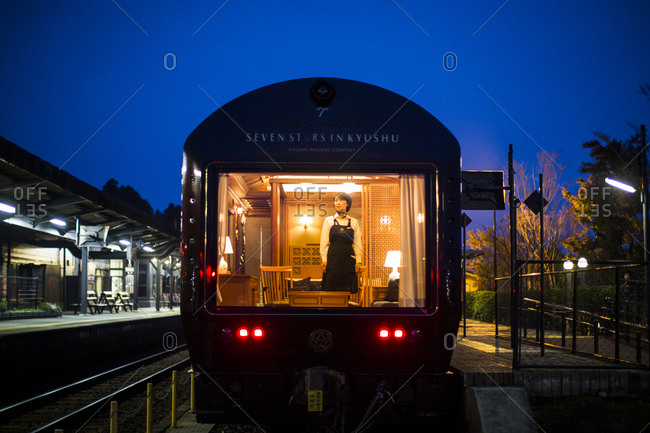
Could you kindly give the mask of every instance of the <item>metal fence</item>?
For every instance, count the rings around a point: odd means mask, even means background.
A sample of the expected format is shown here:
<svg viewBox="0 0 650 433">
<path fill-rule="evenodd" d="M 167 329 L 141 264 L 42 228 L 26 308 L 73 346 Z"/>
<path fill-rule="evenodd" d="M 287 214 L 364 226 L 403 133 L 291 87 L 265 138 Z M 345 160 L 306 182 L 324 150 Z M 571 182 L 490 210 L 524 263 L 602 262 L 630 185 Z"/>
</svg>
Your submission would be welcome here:
<svg viewBox="0 0 650 433">
<path fill-rule="evenodd" d="M 517 267 L 516 279 L 509 277 L 498 278 L 495 283 L 495 290 L 470 292 L 466 299 L 467 316 L 473 319 L 494 323 L 496 337 L 508 339 L 513 350 L 513 368 L 545 367 L 580 368 L 650 368 L 649 290 L 650 270 L 644 263 L 625 264 L 608 262 L 591 263 L 588 268 L 539 273 L 524 273 L 531 267 L 539 268 L 540 262 L 520 261 Z M 545 262 L 549 265 L 561 266 L 561 262 Z"/>
<path fill-rule="evenodd" d="M 7 302 L 7 309 L 36 308 L 39 301 L 43 301 L 44 291 L 41 281 L 38 277 L 28 277 L 0 275 L 0 293 L 2 293 L 0 300 Z"/>
<path fill-rule="evenodd" d="M 515 313 L 511 334 L 514 339 L 514 352 L 513 367 L 519 367 L 650 367 L 650 337 L 648 325 L 648 267 L 643 264 L 607 266 L 558 272 L 519 274 L 514 293 Z M 516 268 L 521 269 L 523 262 Z"/>
</svg>

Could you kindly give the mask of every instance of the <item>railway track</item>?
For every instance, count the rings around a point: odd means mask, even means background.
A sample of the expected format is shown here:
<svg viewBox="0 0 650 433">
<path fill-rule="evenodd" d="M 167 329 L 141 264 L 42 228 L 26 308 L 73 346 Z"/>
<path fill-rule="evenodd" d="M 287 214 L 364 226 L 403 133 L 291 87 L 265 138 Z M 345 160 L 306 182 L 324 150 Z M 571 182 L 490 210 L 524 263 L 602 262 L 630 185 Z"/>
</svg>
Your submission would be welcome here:
<svg viewBox="0 0 650 433">
<path fill-rule="evenodd" d="M 0 409 L 0 433 L 43 432 L 53 432 L 57 427 L 66 431 L 93 432 L 108 431 L 110 402 L 118 400 L 118 431 L 123 432 L 136 431 L 140 432 L 144 430 L 146 419 L 145 405 L 147 393 L 146 383 L 153 383 L 154 419 L 156 423 L 171 412 L 171 398 L 170 394 L 172 370 L 182 372 L 177 375 L 179 387 L 178 394 L 181 399 L 189 399 L 189 375 L 183 373 L 189 368 L 189 358 L 182 346 L 175 352 L 162 352 L 48 392 Z"/>
</svg>

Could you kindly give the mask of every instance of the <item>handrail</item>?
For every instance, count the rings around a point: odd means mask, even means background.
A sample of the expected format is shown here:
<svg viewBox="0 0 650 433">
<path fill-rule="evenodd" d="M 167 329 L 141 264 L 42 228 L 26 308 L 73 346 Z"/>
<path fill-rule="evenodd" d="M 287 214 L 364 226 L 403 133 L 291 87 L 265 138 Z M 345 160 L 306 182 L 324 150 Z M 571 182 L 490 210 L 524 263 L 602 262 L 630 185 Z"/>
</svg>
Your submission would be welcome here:
<svg viewBox="0 0 650 433">
<path fill-rule="evenodd" d="M 583 310 L 577 309 L 575 311 L 579 313 L 584 314 L 596 318 L 609 321 L 615 321 L 616 319 L 611 317 L 605 316 Z M 566 306 L 549 303 L 545 301 L 544 305 L 550 306 L 563 309 L 567 311 L 573 311 L 573 308 Z M 642 325 L 620 320 L 618 322 L 625 325 L 640 328 L 645 330 L 648 328 Z M 539 304 L 541 301 L 530 298 L 523 298 L 523 302 L 527 301 Z"/>
<path fill-rule="evenodd" d="M 619 265 L 607 266 L 589 269 L 589 268 L 566 270 L 545 271 L 544 274 L 547 275 L 556 275 L 567 274 L 582 273 L 590 271 L 598 270 L 599 271 L 608 270 L 627 268 L 637 267 L 644 262 L 635 262 L 631 263 L 627 263 Z M 540 272 L 531 272 L 533 273 L 521 274 L 520 273 L 519 277 L 529 277 L 540 276 Z M 497 277 L 496 279 L 497 281 L 506 280 L 512 279 L 512 276 L 507 276 Z"/>
</svg>

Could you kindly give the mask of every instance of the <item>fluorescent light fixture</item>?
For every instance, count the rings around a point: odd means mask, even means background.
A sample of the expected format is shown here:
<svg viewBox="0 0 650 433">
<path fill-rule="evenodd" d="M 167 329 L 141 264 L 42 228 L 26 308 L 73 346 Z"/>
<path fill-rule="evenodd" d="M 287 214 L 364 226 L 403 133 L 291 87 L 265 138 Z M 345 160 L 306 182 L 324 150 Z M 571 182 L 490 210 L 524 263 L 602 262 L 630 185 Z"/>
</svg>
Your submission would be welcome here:
<svg viewBox="0 0 650 433">
<path fill-rule="evenodd" d="M 301 183 L 299 184 L 282 184 L 283 190 L 287 193 L 294 193 L 294 199 L 300 200 L 303 199 L 320 199 L 322 195 L 331 192 L 345 192 L 349 194 L 362 191 L 362 185 L 351 183 L 344 183 L 340 184 L 332 183 L 325 184 L 305 183 Z"/>
<path fill-rule="evenodd" d="M 8 205 L 4 203 L 0 203 L 0 211 L 13 214 L 15 213 L 15 207 Z"/>
<path fill-rule="evenodd" d="M 147 252 L 153 252 L 154 250 L 151 246 L 147 245 L 146 244 L 143 248 L 144 251 Z"/>
<path fill-rule="evenodd" d="M 126 246 L 131 245 L 131 242 L 125 239 L 121 239 L 120 238 L 119 243 Z"/>
<path fill-rule="evenodd" d="M 59 226 L 64 227 L 66 226 L 66 222 L 60 219 L 56 218 L 53 218 L 49 221 L 53 224 Z"/>
<path fill-rule="evenodd" d="M 371 179 L 367 176 L 349 176 L 345 175 L 341 176 L 341 175 L 337 176 L 321 175 L 279 175 L 277 176 L 273 176 L 274 179 L 317 179 L 338 180 L 361 179 Z"/>
<path fill-rule="evenodd" d="M 635 188 L 631 186 L 611 178 L 605 178 L 605 182 L 610 185 L 623 190 L 627 192 L 633 193 L 637 191 Z"/>
</svg>

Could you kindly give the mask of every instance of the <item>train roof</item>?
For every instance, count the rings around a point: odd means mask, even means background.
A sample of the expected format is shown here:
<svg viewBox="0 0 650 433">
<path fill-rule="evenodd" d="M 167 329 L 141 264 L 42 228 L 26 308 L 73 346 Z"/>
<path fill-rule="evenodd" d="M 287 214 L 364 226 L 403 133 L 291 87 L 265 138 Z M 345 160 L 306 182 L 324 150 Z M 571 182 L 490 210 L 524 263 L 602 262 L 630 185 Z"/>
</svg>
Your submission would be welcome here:
<svg viewBox="0 0 650 433">
<path fill-rule="evenodd" d="M 432 115 L 413 101 L 386 89 L 362 82 L 337 78 L 303 78 L 272 84 L 247 93 L 225 104 L 208 117 L 190 134 L 185 144 L 185 155 L 203 167 L 214 161 L 258 164 L 269 169 L 282 169 L 283 163 L 303 163 L 317 168 L 319 164 L 355 167 L 385 162 L 416 163 L 432 163 L 437 166 L 459 167 L 460 146 L 449 130 Z"/>
</svg>

